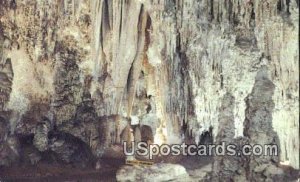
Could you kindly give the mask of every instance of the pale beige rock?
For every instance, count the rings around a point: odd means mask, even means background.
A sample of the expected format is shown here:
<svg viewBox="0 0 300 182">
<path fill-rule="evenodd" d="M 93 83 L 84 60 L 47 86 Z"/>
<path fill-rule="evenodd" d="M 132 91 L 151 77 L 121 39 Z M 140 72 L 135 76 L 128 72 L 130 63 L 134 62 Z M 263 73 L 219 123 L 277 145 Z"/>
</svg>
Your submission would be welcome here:
<svg viewBox="0 0 300 182">
<path fill-rule="evenodd" d="M 188 181 L 192 180 L 189 177 L 189 176 L 184 167 L 176 164 L 168 164 L 164 163 L 166 164 L 156 164 L 152 166 L 148 167 L 138 166 L 124 166 L 119 169 L 117 173 L 117 181 L 143 181 L 147 182 L 154 181 Z"/>
</svg>

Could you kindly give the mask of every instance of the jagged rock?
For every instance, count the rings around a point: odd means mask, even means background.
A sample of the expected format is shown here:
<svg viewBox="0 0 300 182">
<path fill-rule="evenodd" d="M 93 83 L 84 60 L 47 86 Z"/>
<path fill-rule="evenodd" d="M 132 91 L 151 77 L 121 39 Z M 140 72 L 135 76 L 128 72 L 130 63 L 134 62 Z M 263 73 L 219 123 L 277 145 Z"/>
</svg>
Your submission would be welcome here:
<svg viewBox="0 0 300 182">
<path fill-rule="evenodd" d="M 129 124 L 130 126 L 128 119 L 120 117 L 121 116 L 109 116 L 111 117 L 106 117 L 100 118 L 100 139 L 102 147 L 105 148 L 109 147 L 112 145 L 118 143 L 119 145 L 121 141 L 128 141 L 127 135 L 128 137 L 130 131 L 126 130 L 126 128 Z M 122 139 L 122 132 L 124 132 L 124 136 L 123 137 L 127 137 Z M 119 140 L 118 142 L 116 141 Z"/>
<path fill-rule="evenodd" d="M 12 67 L 11 59 L 6 59 L 6 60 L 3 64 L 1 60 L 0 61 L 0 111 L 6 110 L 5 109 L 5 108 L 9 100 L 9 97 L 12 90 L 12 84 L 14 75 Z"/>
<path fill-rule="evenodd" d="M 15 137 L 10 137 L 12 136 L 8 137 L 6 142 L 1 142 L 0 145 L 0 167 L 7 166 L 11 166 L 18 163 L 20 158 L 20 145 L 18 139 Z"/>
<path fill-rule="evenodd" d="M 33 145 L 25 146 L 23 144 L 22 155 L 22 162 L 26 164 L 32 165 L 36 165 L 37 163 L 41 161 L 42 157 L 42 153 L 35 147 Z"/>
<path fill-rule="evenodd" d="M 56 156 L 58 159 L 58 161 L 69 164 L 72 164 L 76 166 L 82 167 L 86 167 L 90 165 L 93 165 L 94 159 L 93 155 L 88 146 L 88 145 L 79 139 L 69 134 L 63 133 L 52 133 L 54 134 L 50 134 L 49 141 L 49 150 L 53 152 Z"/>
<path fill-rule="evenodd" d="M 218 145 L 222 145 L 224 141 L 226 145 L 233 144 L 230 142 L 233 142 L 234 138 L 234 107 L 233 109 L 234 98 L 230 93 L 226 93 L 223 98 L 222 103 L 220 110 L 219 122 L 219 126 L 215 143 Z M 241 169 L 242 164 L 237 160 L 235 156 L 215 156 L 214 158 L 213 171 L 214 172 L 217 179 L 222 180 L 228 181 L 233 180 L 234 176 L 238 173 L 236 172 Z"/>
<path fill-rule="evenodd" d="M 40 154 L 36 153 L 31 153 L 31 155 L 30 153 L 28 157 L 29 157 L 30 164 L 32 165 L 36 165 L 42 158 Z"/>
<path fill-rule="evenodd" d="M 14 153 L 12 153 L 12 151 L 10 147 L 5 143 L 6 144 L 1 144 L 0 147 L 0 165 L 1 167 L 6 166 L 10 166 L 17 161 L 17 155 L 14 155 Z"/>
<path fill-rule="evenodd" d="M 14 136 L 10 135 L 10 127 L 9 123 L 4 117 L 0 116 L 0 167 L 6 166 L 10 166 L 19 162 L 20 154 L 20 145 L 18 139 Z"/>
<path fill-rule="evenodd" d="M 56 62 L 55 69 L 56 69 L 54 81 L 55 91 L 53 105 L 53 109 L 55 113 L 56 117 L 56 121 L 58 126 L 65 122 L 68 122 L 76 113 L 77 105 L 79 105 L 81 101 L 82 88 L 81 90 L 82 85 L 80 81 L 79 68 L 76 62 L 78 58 L 76 49 L 72 48 L 72 40 L 67 40 L 57 43 L 57 48 Z"/>
<path fill-rule="evenodd" d="M 225 141 L 228 144 L 234 144 L 237 146 L 241 147 L 246 144 L 266 146 L 264 145 L 274 145 L 279 146 L 279 142 L 278 137 L 272 126 L 272 112 L 274 108 L 274 103 L 272 99 L 274 91 L 274 84 L 269 80 L 268 75 L 267 68 L 263 67 L 257 74 L 253 89 L 250 95 L 248 96 L 246 101 L 247 105 L 244 132 L 245 137 L 234 139 L 234 128 L 233 105 L 234 99 L 232 95 L 228 94 L 224 96 L 221 108 L 218 134 L 215 141 L 220 144 L 221 141 Z M 278 175 L 283 175 L 283 170 L 277 167 L 279 160 L 278 156 L 281 148 L 277 148 L 278 152 L 277 155 L 272 154 L 257 156 L 245 156 L 241 155 L 233 156 L 216 156 L 215 159 L 213 171 L 213 179 L 224 180 L 235 180 L 243 178 L 249 181 L 254 180 L 262 180 L 271 179 Z"/>
<path fill-rule="evenodd" d="M 219 126 L 217 134 L 216 141 L 217 142 L 219 143 L 224 141 L 224 142 L 228 143 L 232 141 L 233 140 L 235 135 L 234 130 L 234 106 L 235 98 L 230 93 L 226 93 L 223 98 L 222 101 L 221 107 L 219 113 Z"/>
<path fill-rule="evenodd" d="M 78 138 L 79 138 L 90 146 L 96 155 L 100 142 L 99 137 L 100 133 L 98 117 L 97 116 L 90 100 L 87 100 L 80 104 L 76 110 L 76 115 L 74 116 L 68 121 L 61 124 L 57 127 L 58 130 L 63 132 L 68 133 Z"/>
<path fill-rule="evenodd" d="M 19 117 L 21 117 L 16 124 L 15 133 L 16 135 L 21 136 L 28 136 L 34 134 L 35 134 L 37 125 L 41 122 L 46 118 L 47 118 L 49 110 L 49 105 L 41 103 L 42 104 L 39 104 L 33 103 L 31 108 L 22 115 Z"/>
<path fill-rule="evenodd" d="M 247 98 L 246 102 L 247 104 L 245 125 L 244 134 L 247 137 L 249 137 L 250 143 L 253 147 L 254 144 L 263 146 L 266 145 L 277 145 L 277 154 L 273 154 L 258 156 L 251 156 L 249 163 L 249 179 L 257 179 L 257 175 L 254 170 L 258 166 L 265 164 L 270 164 L 270 170 L 272 171 L 272 165 L 278 165 L 279 161 L 279 156 L 280 152 L 278 135 L 274 130 L 272 124 L 272 114 L 274 107 L 274 102 L 272 99 L 274 92 L 275 86 L 268 77 L 268 72 L 266 67 L 263 67 L 257 74 L 252 92 Z"/>
<path fill-rule="evenodd" d="M 206 180 L 209 176 L 212 171 L 212 164 L 209 164 L 199 169 L 189 170 L 188 171 L 188 172 L 191 177 L 192 178 L 199 181 L 200 180 Z"/>
<path fill-rule="evenodd" d="M 234 138 L 235 135 L 234 130 L 234 104 L 235 99 L 230 93 L 226 93 L 222 100 L 222 104 L 220 109 L 219 122 L 219 126 L 216 139 L 215 144 L 220 145 L 225 142 L 225 146 L 230 145 L 235 145 L 238 149 L 245 145 L 249 143 L 249 139 L 240 137 L 238 138 Z M 246 168 L 248 159 L 247 156 L 239 155 L 230 156 L 230 155 L 220 155 L 215 154 L 214 158 L 213 167 L 213 171 L 211 180 L 216 181 L 228 181 L 246 179 Z"/>
<path fill-rule="evenodd" d="M 2 143 L 6 141 L 8 134 L 9 129 L 9 125 L 7 121 L 2 117 L 0 115 L 0 143 Z"/>
<path fill-rule="evenodd" d="M 130 128 L 124 124 L 116 124 L 114 119 L 103 120 L 98 118 L 118 116 L 123 118 L 138 117 L 141 126 L 149 126 L 154 136 L 154 142 L 179 143 L 187 139 L 199 141 L 200 136 L 213 127 L 212 136 L 215 141 L 223 119 L 221 105 L 225 93 L 230 92 L 234 99 L 231 104 L 233 108 L 231 129 L 228 136 L 241 139 L 232 142 L 244 142 L 244 126 L 251 142 L 265 142 L 273 140 L 273 135 L 277 133 L 281 150 L 280 161 L 284 161 L 294 167 L 299 169 L 299 50 L 298 41 L 299 1 L 273 0 L 264 1 L 254 0 L 202 1 L 157 1 L 135 0 L 124 1 L 94 0 L 80 1 L 76 0 L 64 1 L 25 1 L 7 0 L 0 2 L 0 110 L 12 110 L 15 118 L 9 118 L 12 127 L 11 132 L 21 136 L 31 136 L 36 134 L 37 125 L 48 112 L 53 114 L 53 119 L 49 119 L 59 132 L 65 132 L 75 136 L 92 148 L 94 155 L 101 156 L 103 141 L 105 146 L 128 139 Z M 259 126 L 250 127 L 243 124 L 245 117 L 249 123 L 257 119 L 249 109 L 245 99 L 252 91 L 257 73 L 264 66 L 268 67 L 270 74 L 269 80 L 274 84 L 272 101 L 274 105 L 272 110 L 265 112 L 259 108 L 270 105 L 258 104 L 259 112 L 267 114 L 267 120 L 273 115 L 272 120 L 262 128 L 268 131 L 267 136 L 260 134 L 255 138 Z M 41 150 L 45 150 L 46 140 L 34 140 Z M 42 133 L 39 128 L 36 137 L 46 139 L 45 134 L 38 136 Z M 40 112 L 39 108 L 40 104 L 46 106 L 46 111 Z M 90 98 L 89 106 L 81 106 Z M 16 128 L 11 120 L 18 121 Z M 263 123 L 254 121 L 255 125 Z M 271 125 L 275 131 L 269 130 Z"/>
<path fill-rule="evenodd" d="M 48 137 L 48 133 L 53 129 L 53 125 L 50 122 L 50 121 L 45 118 L 44 121 L 40 122 L 37 124 L 35 133 L 33 141 L 34 146 L 40 151 L 46 151 L 48 148 L 48 144 L 49 140 Z"/>
</svg>

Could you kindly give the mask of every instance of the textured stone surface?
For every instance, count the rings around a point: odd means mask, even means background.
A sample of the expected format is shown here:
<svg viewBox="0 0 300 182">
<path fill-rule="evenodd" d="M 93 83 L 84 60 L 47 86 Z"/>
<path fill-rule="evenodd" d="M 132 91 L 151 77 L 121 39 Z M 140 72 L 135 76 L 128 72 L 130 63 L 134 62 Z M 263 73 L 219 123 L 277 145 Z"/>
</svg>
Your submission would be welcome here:
<svg viewBox="0 0 300 182">
<path fill-rule="evenodd" d="M 234 113 L 234 107 L 233 109 L 234 98 L 230 93 L 226 93 L 222 101 L 221 109 L 219 117 L 219 129 L 218 134 L 216 138 L 216 144 L 221 145 L 224 141 L 227 145 L 231 144 L 235 144 L 236 146 L 240 146 L 239 144 L 234 142 Z M 242 173 L 241 176 L 245 176 L 245 169 L 243 169 L 243 165 L 242 157 L 239 157 L 242 159 L 238 159 L 240 158 L 236 156 L 215 156 L 214 158 L 213 173 L 214 171 L 213 178 L 215 180 L 221 181 L 222 180 L 227 181 L 234 180 L 234 177 L 238 175 L 238 173 Z"/>
<path fill-rule="evenodd" d="M 127 1 L 113 0 L 79 0 L 51 1 L 2 0 L 0 6 L 0 111 L 9 111 L 10 133 L 23 137 L 35 135 L 34 144 L 42 151 L 47 149 L 47 130 L 39 124 L 46 118 L 52 123 L 50 128 L 56 132 L 68 133 L 87 144 L 95 156 L 101 156 L 105 146 L 128 139 L 129 131 L 126 125 L 132 116 L 139 118 L 140 129 L 144 124 L 151 128 L 155 143 L 179 143 L 191 137 L 198 141 L 200 136 L 211 128 L 214 140 L 221 136 L 225 130 L 234 141 L 247 136 L 251 142 L 268 142 L 277 134 L 281 150 L 280 161 L 299 169 L 299 52 L 298 39 L 299 1 L 272 0 L 264 1 L 257 0 L 199 1 L 168 0 L 160 1 L 132 0 Z M 273 84 L 268 100 L 273 105 L 267 112 L 261 109 L 266 106 L 248 97 L 254 86 L 253 94 L 266 91 L 256 84 Z M 256 75 L 262 67 L 267 67 L 269 83 L 256 82 Z M 262 140 L 255 139 L 255 131 L 263 122 L 258 119 L 264 114 L 268 115 L 267 122 L 263 126 Z M 223 99 L 225 94 L 230 92 L 230 117 L 226 119 L 226 110 L 222 109 Z M 259 111 L 258 116 L 252 115 L 248 104 L 256 104 Z M 223 128 L 222 123 L 226 120 L 230 120 L 230 127 Z"/>
<path fill-rule="evenodd" d="M 8 137 L 6 141 L 0 143 L 0 166 L 10 166 L 15 165 L 19 163 L 20 155 L 20 145 L 18 139 L 15 137 Z"/>
<path fill-rule="evenodd" d="M 7 59 L 4 63 L 0 64 L 0 101 L 0 110 L 3 111 L 7 105 L 7 104 L 9 100 L 9 96 L 12 90 L 13 73 L 11 60 L 9 59 Z"/>
<path fill-rule="evenodd" d="M 270 145 L 275 145 L 280 146 L 278 136 L 272 126 L 272 114 L 274 107 L 274 102 L 272 99 L 275 87 L 268 77 L 268 72 L 266 67 L 262 67 L 257 74 L 253 88 L 246 100 L 247 109 L 246 110 L 246 119 L 244 123 L 244 136 L 242 137 L 234 138 L 234 130 L 233 109 L 232 104 L 234 100 L 233 96 L 228 93 L 224 95 L 221 108 L 222 111 L 219 117 L 219 131 L 216 140 L 217 145 L 222 143 L 233 144 L 241 149 L 245 144 L 253 146 L 257 144 L 261 146 Z M 277 167 L 279 164 L 279 160 L 280 148 L 278 148 L 277 155 L 270 156 L 266 155 L 256 156 L 239 155 L 233 156 L 216 156 L 214 162 L 212 179 L 220 181 L 224 180 L 227 181 L 238 181 L 243 179 L 243 181 L 262 181 L 273 178 L 277 175 L 282 177 L 284 173 Z"/>
<path fill-rule="evenodd" d="M 158 164 L 150 167 L 130 166 L 125 166 L 118 170 L 117 175 L 117 181 L 143 181 L 147 182 L 154 181 L 191 181 L 188 174 L 183 166 L 182 166 L 175 164 Z"/>
<path fill-rule="evenodd" d="M 49 149 L 56 155 L 59 160 L 65 163 L 70 163 L 77 166 L 82 167 L 86 167 L 94 162 L 94 159 L 92 154 L 89 148 L 85 143 L 74 137 L 72 135 L 61 133 L 55 134 L 55 133 L 50 137 L 49 142 Z"/>
</svg>

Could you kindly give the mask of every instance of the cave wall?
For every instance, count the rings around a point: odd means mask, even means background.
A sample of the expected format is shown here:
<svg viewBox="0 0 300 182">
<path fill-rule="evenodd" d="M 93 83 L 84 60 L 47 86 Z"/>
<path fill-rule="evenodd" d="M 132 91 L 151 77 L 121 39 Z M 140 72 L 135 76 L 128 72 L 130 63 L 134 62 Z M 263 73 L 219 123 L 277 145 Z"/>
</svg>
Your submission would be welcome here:
<svg viewBox="0 0 300 182">
<path fill-rule="evenodd" d="M 0 80 L 1 95 L 0 106 L 1 112 L 9 121 L 11 134 L 20 126 L 28 128 L 16 133 L 33 134 L 40 131 L 35 127 L 46 117 L 50 122 L 50 128 L 54 126 L 79 138 L 92 147 L 95 154 L 101 153 L 102 147 L 99 143 L 101 128 L 99 123 L 108 122 L 105 126 L 111 128 L 118 127 L 109 122 L 120 122 L 122 126 L 118 130 L 124 130 L 128 118 L 138 118 L 139 124 L 152 127 L 155 142 L 179 143 L 188 138 L 198 141 L 202 133 L 212 127 L 215 138 L 222 127 L 219 121 L 222 114 L 220 109 L 224 95 L 229 92 L 234 98 L 232 102 L 234 126 L 234 137 L 244 136 L 246 112 L 249 107 L 246 101 L 255 84 L 255 77 L 262 66 L 267 68 L 270 80 L 275 86 L 272 98 L 274 105 L 272 112 L 272 125 L 279 138 L 281 150 L 280 160 L 299 169 L 299 50 L 298 39 L 299 1 L 271 0 L 264 1 L 254 0 L 230 0 L 226 1 L 208 0 L 189 1 L 177 0 L 131 0 L 127 1 L 113 0 L 57 0 L 53 1 L 5 0 L 0 2 Z M 45 107 L 45 111 L 35 113 L 41 104 Z M 122 131 L 116 131 L 116 142 Z M 32 113 L 41 114 L 27 119 Z M 79 108 L 93 108 L 88 111 Z M 81 112 L 86 115 L 80 117 Z"/>
</svg>

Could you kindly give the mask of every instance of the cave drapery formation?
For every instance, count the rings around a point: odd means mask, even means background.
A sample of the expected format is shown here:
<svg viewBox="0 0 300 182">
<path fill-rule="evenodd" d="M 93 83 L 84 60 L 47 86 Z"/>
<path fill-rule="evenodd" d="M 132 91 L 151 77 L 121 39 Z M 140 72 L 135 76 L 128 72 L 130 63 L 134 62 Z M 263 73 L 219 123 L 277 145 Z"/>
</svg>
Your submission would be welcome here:
<svg viewBox="0 0 300 182">
<path fill-rule="evenodd" d="M 18 159 L 17 143 L 18 138 L 33 137 L 33 145 L 40 151 L 50 150 L 63 156 L 63 160 L 69 161 L 73 160 L 54 143 L 63 142 L 66 136 L 72 141 L 81 141 L 73 145 L 73 153 L 80 145 L 90 149 L 94 157 L 100 157 L 108 146 L 130 139 L 129 121 L 140 126 L 134 133 L 136 140 L 151 140 L 157 143 L 180 143 L 189 138 L 198 143 L 202 133 L 212 128 L 214 141 L 233 141 L 237 142 L 238 138 L 247 138 L 250 142 L 265 144 L 273 141 L 281 147 L 280 159 L 271 159 L 299 168 L 299 53 L 298 40 L 299 0 L 293 0 L 197 0 L 193 1 L 175 0 L 37 0 L 1 0 L 0 5 L 0 112 L 0 140 L 2 150 L 13 150 L 15 155 L 0 161 L 1 166 Z M 219 171 L 223 159 L 215 159 L 214 170 Z"/>
</svg>

